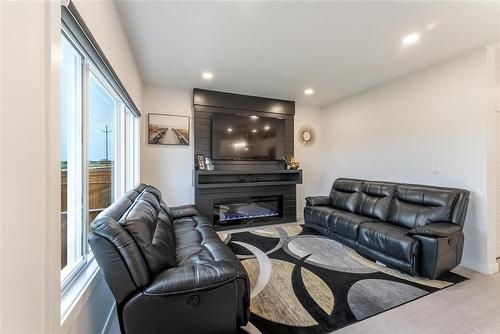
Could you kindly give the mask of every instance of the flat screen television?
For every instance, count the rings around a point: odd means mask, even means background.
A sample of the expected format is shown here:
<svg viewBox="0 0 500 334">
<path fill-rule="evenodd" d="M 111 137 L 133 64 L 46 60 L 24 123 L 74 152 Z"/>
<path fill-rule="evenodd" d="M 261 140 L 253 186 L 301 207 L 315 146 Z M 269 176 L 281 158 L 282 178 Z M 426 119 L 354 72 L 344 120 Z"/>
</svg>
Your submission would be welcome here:
<svg viewBox="0 0 500 334">
<path fill-rule="evenodd" d="M 218 113 L 214 113 L 212 121 L 212 158 L 218 160 L 279 160 L 283 158 L 284 154 L 284 120 L 278 118 L 244 115 Z"/>
</svg>

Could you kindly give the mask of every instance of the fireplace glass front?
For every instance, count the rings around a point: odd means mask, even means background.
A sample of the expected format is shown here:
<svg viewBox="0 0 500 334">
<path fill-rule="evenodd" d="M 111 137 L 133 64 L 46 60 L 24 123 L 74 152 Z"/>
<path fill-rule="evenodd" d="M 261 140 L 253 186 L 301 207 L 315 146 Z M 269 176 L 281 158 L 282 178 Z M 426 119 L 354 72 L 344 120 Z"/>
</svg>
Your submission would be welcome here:
<svg viewBox="0 0 500 334">
<path fill-rule="evenodd" d="M 232 200 L 224 200 L 218 201 L 213 205 L 214 213 L 214 223 L 217 225 L 235 225 L 245 223 L 251 220 L 254 221 L 272 221 L 272 220 L 283 216 L 283 211 L 282 196 L 267 196 L 263 197 L 254 197 Z"/>
</svg>

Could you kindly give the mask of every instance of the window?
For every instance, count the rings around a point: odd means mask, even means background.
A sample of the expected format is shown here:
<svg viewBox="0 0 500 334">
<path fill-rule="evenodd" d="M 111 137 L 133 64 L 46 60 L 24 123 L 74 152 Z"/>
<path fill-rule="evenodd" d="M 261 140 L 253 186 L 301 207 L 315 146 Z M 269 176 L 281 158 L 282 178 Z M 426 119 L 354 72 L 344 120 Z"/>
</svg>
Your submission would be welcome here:
<svg viewBox="0 0 500 334">
<path fill-rule="evenodd" d="M 88 134 L 88 173 L 87 180 L 88 184 L 89 212 L 89 222 L 93 221 L 100 212 L 112 203 L 115 196 L 115 192 L 117 188 L 116 172 L 117 124 L 118 102 L 113 96 L 99 81 L 93 73 L 90 73 L 89 88 Z"/>
<path fill-rule="evenodd" d="M 63 29 L 61 51 L 61 213 L 61 285 L 64 290 L 93 258 L 87 242 L 87 238 L 91 223 L 99 213 L 136 182 L 138 175 L 137 171 L 138 119 L 131 111 L 119 92 L 88 54 L 87 50 L 68 32 Z"/>
<path fill-rule="evenodd" d="M 84 59 L 82 55 L 71 45 L 67 39 L 63 37 L 61 45 L 61 153 L 61 232 L 62 250 L 61 254 L 62 276 L 66 277 L 82 260 L 83 250 L 81 239 L 82 235 L 83 205 L 83 186 L 82 182 L 83 162 L 83 107 L 82 98 L 83 84 L 82 79 Z"/>
<path fill-rule="evenodd" d="M 124 135 L 127 141 L 126 145 L 127 149 L 125 153 L 125 159 L 126 163 L 125 170 L 125 185 L 126 189 L 130 189 L 136 185 L 139 179 L 139 140 L 136 139 L 139 138 L 139 130 L 140 122 L 138 122 L 136 117 L 129 111 L 131 110 L 126 109 L 125 112 L 126 123 Z"/>
</svg>

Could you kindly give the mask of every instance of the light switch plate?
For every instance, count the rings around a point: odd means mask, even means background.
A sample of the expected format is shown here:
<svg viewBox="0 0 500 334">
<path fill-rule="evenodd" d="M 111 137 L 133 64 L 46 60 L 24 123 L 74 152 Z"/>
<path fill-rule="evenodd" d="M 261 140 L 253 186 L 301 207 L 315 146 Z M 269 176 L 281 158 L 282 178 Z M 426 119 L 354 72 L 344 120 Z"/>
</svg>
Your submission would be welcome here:
<svg viewBox="0 0 500 334">
<path fill-rule="evenodd" d="M 432 164 L 431 167 L 431 173 L 434 174 L 439 174 L 440 172 L 440 166 L 437 164 Z"/>
</svg>

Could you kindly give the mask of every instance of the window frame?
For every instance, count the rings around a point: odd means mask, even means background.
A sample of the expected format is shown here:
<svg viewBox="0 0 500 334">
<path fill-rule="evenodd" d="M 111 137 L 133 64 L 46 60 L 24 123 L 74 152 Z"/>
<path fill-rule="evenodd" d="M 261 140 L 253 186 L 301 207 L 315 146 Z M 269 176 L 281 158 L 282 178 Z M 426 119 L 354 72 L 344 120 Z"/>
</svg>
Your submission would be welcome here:
<svg viewBox="0 0 500 334">
<path fill-rule="evenodd" d="M 136 163 L 138 134 L 136 130 L 139 119 L 127 106 L 121 95 L 117 93 L 115 88 L 109 81 L 107 77 L 94 62 L 86 50 L 78 41 L 67 26 L 63 23 L 61 27 L 61 39 L 65 38 L 68 42 L 82 57 L 82 72 L 80 76 L 82 81 L 80 97 L 81 103 L 80 117 L 82 124 L 81 156 L 79 170 L 81 177 L 81 183 L 82 214 L 79 222 L 81 235 L 80 240 L 82 255 L 78 261 L 70 267 L 66 264 L 60 271 L 61 299 L 68 295 L 73 283 L 80 281 L 79 277 L 83 275 L 89 267 L 95 267 L 95 260 L 87 240 L 90 225 L 88 184 L 89 178 L 89 161 L 88 157 L 89 147 L 89 85 L 91 76 L 94 76 L 103 89 L 115 100 L 115 122 L 114 141 L 115 163 L 112 183 L 113 187 L 112 191 L 113 199 L 119 198 L 125 191 L 131 182 L 127 183 L 127 180 L 137 181 L 138 172 Z M 130 131 L 129 127 L 133 128 L 133 138 L 126 136 Z M 69 249 L 71 241 L 68 234 L 66 248 Z M 60 309 L 62 317 L 67 310 Z M 129 165 L 134 166 L 134 170 L 127 169 Z M 132 152 L 127 154 L 128 150 Z"/>
<path fill-rule="evenodd" d="M 75 42 L 63 27 L 61 30 L 61 38 L 66 40 L 82 58 L 82 63 L 81 72 L 79 76 L 81 80 L 81 90 L 79 97 L 81 104 L 78 109 L 81 113 L 78 117 L 81 123 L 81 142 L 79 162 L 79 166 L 76 166 L 80 179 L 78 180 L 71 180 L 67 177 L 67 184 L 71 181 L 81 183 L 80 187 L 81 193 L 78 198 L 81 200 L 81 211 L 78 224 L 80 224 L 79 231 L 81 234 L 80 238 L 81 255 L 78 261 L 70 266 L 67 263 L 65 267 L 61 268 L 60 277 L 62 294 L 71 281 L 81 272 L 88 262 L 86 248 L 86 242 L 83 238 L 86 232 L 82 223 L 87 209 L 85 198 L 86 189 L 85 178 L 85 161 L 87 148 L 85 140 L 86 126 L 87 121 L 86 118 L 88 104 L 86 99 L 87 93 L 87 80 L 86 76 L 88 64 L 85 55 Z M 69 261 L 69 254 L 70 242 L 69 233 L 67 233 L 66 245 L 67 251 L 67 261 Z M 69 197 L 68 194 L 69 185 L 67 185 L 67 197 Z M 76 238 L 73 235 L 71 239 Z M 68 143 L 68 149 L 70 144 Z"/>
<path fill-rule="evenodd" d="M 67 4 L 61 6 L 61 15 L 62 27 L 66 29 L 78 43 L 80 47 L 85 53 L 91 61 L 99 70 L 104 76 L 112 87 L 135 117 L 140 118 L 141 114 L 138 108 L 130 96 L 102 50 L 95 39 L 76 8 L 73 2 L 70 0 Z"/>
</svg>

